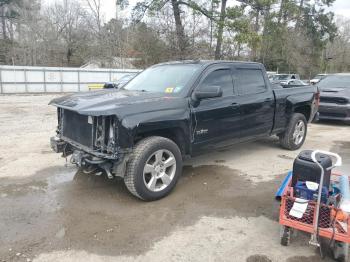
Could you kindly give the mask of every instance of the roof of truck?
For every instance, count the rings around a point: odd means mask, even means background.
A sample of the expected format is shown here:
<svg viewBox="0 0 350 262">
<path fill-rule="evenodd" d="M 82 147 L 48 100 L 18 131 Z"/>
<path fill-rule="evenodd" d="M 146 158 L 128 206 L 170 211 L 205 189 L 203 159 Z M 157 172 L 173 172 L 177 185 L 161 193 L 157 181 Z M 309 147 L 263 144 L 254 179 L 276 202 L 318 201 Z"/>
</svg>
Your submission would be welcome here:
<svg viewBox="0 0 350 262">
<path fill-rule="evenodd" d="M 284 75 L 299 75 L 295 73 L 279 73 L 274 75 L 277 75 L 275 76 Z"/>
<path fill-rule="evenodd" d="M 337 75 L 350 76 L 350 73 L 336 73 L 332 75 Z"/>
<path fill-rule="evenodd" d="M 252 64 L 262 64 L 257 62 L 242 61 L 238 61 L 222 60 L 181 60 L 179 61 L 171 61 L 158 64 L 156 65 L 162 65 L 181 64 L 196 64 L 207 65 L 221 63 L 233 63 Z"/>
</svg>

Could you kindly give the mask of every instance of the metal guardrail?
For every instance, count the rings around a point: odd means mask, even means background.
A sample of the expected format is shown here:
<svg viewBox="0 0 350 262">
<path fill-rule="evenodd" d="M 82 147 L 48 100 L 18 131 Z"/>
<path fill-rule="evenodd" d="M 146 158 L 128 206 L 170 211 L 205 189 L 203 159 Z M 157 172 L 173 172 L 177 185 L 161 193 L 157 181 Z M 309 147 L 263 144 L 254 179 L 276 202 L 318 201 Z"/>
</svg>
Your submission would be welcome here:
<svg viewBox="0 0 350 262">
<path fill-rule="evenodd" d="M 88 86 L 95 84 L 102 84 L 106 82 L 115 81 L 124 75 L 131 73 L 136 73 L 142 71 L 135 69 L 87 69 L 81 68 L 47 67 L 12 66 L 0 66 L 0 94 L 15 93 L 31 93 L 70 92 L 76 92 L 89 90 Z"/>
</svg>

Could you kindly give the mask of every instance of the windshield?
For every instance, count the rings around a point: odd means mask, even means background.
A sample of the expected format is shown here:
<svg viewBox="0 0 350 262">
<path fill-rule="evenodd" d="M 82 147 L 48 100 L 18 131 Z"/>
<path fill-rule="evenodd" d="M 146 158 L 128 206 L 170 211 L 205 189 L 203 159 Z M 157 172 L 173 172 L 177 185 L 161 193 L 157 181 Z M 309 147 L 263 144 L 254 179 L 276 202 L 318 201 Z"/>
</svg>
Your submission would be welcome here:
<svg viewBox="0 0 350 262">
<path fill-rule="evenodd" d="M 325 77 L 325 75 L 317 75 L 313 78 L 316 79 L 321 79 Z"/>
<path fill-rule="evenodd" d="M 350 75 L 330 75 L 332 76 L 328 76 L 320 81 L 318 85 L 321 89 L 330 88 L 350 88 Z"/>
<path fill-rule="evenodd" d="M 194 74 L 200 67 L 200 64 L 174 64 L 170 65 L 162 65 L 154 67 L 149 68 L 139 74 L 123 87 L 123 89 L 130 90 L 137 90 L 151 92 L 175 93 L 179 93 L 186 85 Z"/>
<path fill-rule="evenodd" d="M 287 80 L 289 77 L 289 75 L 287 74 L 283 75 L 274 75 L 273 80 Z"/>
</svg>

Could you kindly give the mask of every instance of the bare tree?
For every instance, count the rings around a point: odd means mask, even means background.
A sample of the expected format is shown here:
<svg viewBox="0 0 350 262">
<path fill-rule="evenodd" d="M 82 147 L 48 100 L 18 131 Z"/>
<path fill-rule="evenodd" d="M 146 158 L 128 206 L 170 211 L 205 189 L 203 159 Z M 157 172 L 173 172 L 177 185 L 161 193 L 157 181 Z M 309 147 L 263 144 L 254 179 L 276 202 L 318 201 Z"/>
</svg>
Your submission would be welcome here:
<svg viewBox="0 0 350 262">
<path fill-rule="evenodd" d="M 102 24 L 101 4 L 101 1 L 99 0 L 86 0 L 88 6 L 90 11 L 91 12 L 94 19 L 95 20 L 94 23 L 96 27 L 93 26 L 93 28 L 97 28 L 95 29 L 97 33 L 100 33 Z"/>
<path fill-rule="evenodd" d="M 339 31 L 337 36 L 333 42 L 328 43 L 323 56 L 325 65 L 325 70 L 328 72 L 350 72 L 350 19 L 343 17 L 339 17 L 336 21 Z"/>
<path fill-rule="evenodd" d="M 221 0 L 221 9 L 219 22 L 218 27 L 218 31 L 216 47 L 215 54 L 215 59 L 221 59 L 221 49 L 223 38 L 224 25 L 226 16 L 226 6 L 227 0 Z"/>
<path fill-rule="evenodd" d="M 46 16 L 54 32 L 56 32 L 56 38 L 61 39 L 68 67 L 72 64 L 72 58 L 75 54 L 78 49 L 79 49 L 79 45 L 83 44 L 84 38 L 87 34 L 85 33 L 84 28 L 86 26 L 85 17 L 85 13 L 81 6 L 78 2 L 73 2 L 65 0 L 62 4 L 56 2 L 54 5 L 47 10 L 47 14 Z"/>
</svg>

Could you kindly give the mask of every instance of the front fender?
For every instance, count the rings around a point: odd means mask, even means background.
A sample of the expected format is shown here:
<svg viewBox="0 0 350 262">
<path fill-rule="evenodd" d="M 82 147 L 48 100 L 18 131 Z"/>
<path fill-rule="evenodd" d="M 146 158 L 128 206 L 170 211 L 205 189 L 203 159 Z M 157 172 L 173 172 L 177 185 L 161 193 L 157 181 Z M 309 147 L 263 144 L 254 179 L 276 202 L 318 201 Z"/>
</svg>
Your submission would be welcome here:
<svg viewBox="0 0 350 262">
<path fill-rule="evenodd" d="M 120 147 L 125 148 L 132 148 L 136 139 L 141 136 L 159 135 L 161 133 L 166 136 L 167 132 L 169 133 L 176 132 L 180 129 L 182 138 L 188 146 L 190 143 L 189 139 L 190 137 L 191 124 L 189 111 L 185 108 L 181 108 L 179 109 L 174 109 L 151 112 L 147 112 L 139 114 L 128 116 L 124 118 L 120 121 L 118 135 L 118 139 Z"/>
</svg>

